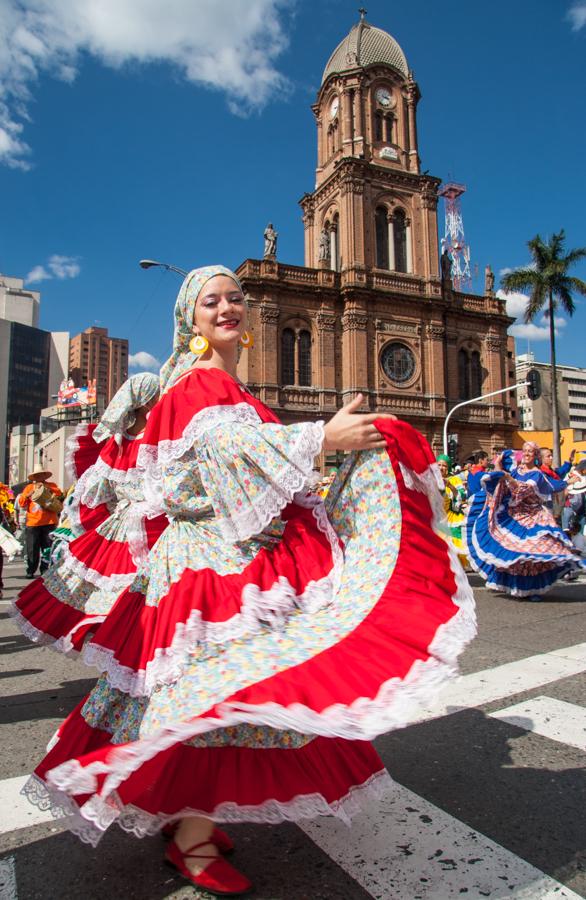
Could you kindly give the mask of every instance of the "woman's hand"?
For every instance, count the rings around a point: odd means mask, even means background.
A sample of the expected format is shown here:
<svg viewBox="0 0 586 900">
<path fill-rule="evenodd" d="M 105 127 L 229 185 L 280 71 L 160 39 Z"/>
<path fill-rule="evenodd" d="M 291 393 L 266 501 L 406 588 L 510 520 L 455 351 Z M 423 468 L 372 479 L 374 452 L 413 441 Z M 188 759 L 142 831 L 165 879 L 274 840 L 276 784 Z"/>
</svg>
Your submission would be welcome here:
<svg viewBox="0 0 586 900">
<path fill-rule="evenodd" d="M 386 441 L 373 424 L 378 419 L 396 420 L 395 415 L 378 413 L 360 414 L 356 413 L 363 401 L 363 394 L 358 394 L 355 398 L 338 411 L 326 425 L 324 429 L 324 440 L 323 449 L 327 451 L 336 450 L 345 451 L 386 447 Z"/>
</svg>

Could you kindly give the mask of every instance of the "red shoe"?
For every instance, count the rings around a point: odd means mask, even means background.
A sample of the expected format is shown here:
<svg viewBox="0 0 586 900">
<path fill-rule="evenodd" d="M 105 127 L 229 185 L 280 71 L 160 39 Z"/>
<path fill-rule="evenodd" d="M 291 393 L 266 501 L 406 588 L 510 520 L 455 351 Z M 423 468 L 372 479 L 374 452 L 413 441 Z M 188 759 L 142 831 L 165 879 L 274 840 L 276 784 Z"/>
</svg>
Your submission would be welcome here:
<svg viewBox="0 0 586 900">
<path fill-rule="evenodd" d="M 189 848 L 184 852 L 179 849 L 173 839 L 168 845 L 165 857 L 166 861 L 176 868 L 182 876 L 198 887 L 217 896 L 235 896 L 247 894 L 252 890 L 252 883 L 225 860 L 209 854 L 198 854 L 193 851 L 210 845 L 210 840 L 201 842 Z M 189 858 L 213 860 L 197 876 L 190 872 L 184 861 Z"/>
<path fill-rule="evenodd" d="M 214 844 L 222 854 L 227 855 L 231 854 L 234 850 L 234 844 L 229 835 L 219 828 L 215 827 L 210 837 L 209 841 Z M 172 839 L 176 833 L 179 823 L 174 822 L 166 824 L 161 830 L 162 836 L 166 839 Z"/>
</svg>

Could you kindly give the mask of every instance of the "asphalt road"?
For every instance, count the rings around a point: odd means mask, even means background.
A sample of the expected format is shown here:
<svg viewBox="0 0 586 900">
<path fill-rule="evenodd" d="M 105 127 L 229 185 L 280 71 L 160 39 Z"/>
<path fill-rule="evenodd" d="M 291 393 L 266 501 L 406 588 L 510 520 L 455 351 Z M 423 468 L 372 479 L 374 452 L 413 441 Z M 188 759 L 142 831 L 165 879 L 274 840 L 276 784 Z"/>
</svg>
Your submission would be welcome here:
<svg viewBox="0 0 586 900">
<path fill-rule="evenodd" d="M 377 748 L 396 783 L 392 792 L 356 820 L 352 830 L 328 818 L 300 826 L 236 826 L 230 830 L 238 846 L 234 862 L 255 881 L 257 900 L 358 900 L 374 897 L 384 900 L 475 900 L 482 897 L 545 900 L 586 897 L 586 578 L 554 589 L 542 603 L 520 602 L 484 591 L 476 581 L 480 634 L 462 658 L 462 678 L 413 726 L 378 739 Z M 157 837 L 140 841 L 113 828 L 95 850 L 79 842 L 55 821 L 33 809 L 17 792 L 58 725 L 93 684 L 92 671 L 49 650 L 36 648 L 21 636 L 8 616 L 9 598 L 26 583 L 21 564 L 6 565 L 4 598 L 0 603 L 0 817 L 0 900 L 104 900 L 151 900 L 203 896 L 162 864 L 163 842 Z"/>
</svg>

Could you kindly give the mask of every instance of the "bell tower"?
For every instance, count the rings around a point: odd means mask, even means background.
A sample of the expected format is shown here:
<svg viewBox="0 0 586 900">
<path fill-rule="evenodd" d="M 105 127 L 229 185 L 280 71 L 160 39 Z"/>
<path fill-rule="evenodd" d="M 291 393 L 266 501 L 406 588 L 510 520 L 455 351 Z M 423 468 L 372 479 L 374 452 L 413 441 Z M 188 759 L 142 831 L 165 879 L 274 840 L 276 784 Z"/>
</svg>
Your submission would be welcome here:
<svg viewBox="0 0 586 900">
<path fill-rule="evenodd" d="M 316 103 L 313 107 L 317 128 L 317 162 L 315 190 L 301 199 L 305 230 L 305 265 L 314 268 L 329 268 L 343 273 L 378 270 L 427 278 L 438 276 L 437 193 L 440 180 L 420 172 L 416 115 L 420 92 L 401 47 L 391 35 L 366 21 L 366 10 L 360 9 L 360 19 L 334 51 L 326 65 Z"/>
</svg>

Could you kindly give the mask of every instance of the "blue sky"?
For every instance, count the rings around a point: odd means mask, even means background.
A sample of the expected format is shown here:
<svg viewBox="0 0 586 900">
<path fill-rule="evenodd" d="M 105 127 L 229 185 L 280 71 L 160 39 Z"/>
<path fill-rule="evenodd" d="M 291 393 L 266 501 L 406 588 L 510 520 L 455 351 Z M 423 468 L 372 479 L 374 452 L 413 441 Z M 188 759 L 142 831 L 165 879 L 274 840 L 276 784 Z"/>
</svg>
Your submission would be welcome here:
<svg viewBox="0 0 586 900">
<path fill-rule="evenodd" d="M 180 279 L 160 270 L 140 271 L 137 259 L 152 256 L 186 268 L 218 261 L 235 268 L 245 257 L 261 257 L 263 228 L 271 220 L 279 232 L 278 259 L 303 265 L 303 230 L 297 200 L 314 186 L 315 128 L 311 110 L 328 56 L 358 18 L 357 3 L 340 0 L 144 0 L 41 0 L 5 0 L 0 10 L 0 195 L 4 204 L 0 232 L 0 272 L 29 278 L 29 286 L 41 291 L 41 326 L 74 334 L 93 323 L 108 327 L 112 335 L 130 338 L 132 354 L 147 353 L 161 361 L 170 353 L 172 308 Z M 586 245 L 584 172 L 586 55 L 586 2 L 567 0 L 498 0 L 482 4 L 454 0 L 448 7 L 433 0 L 412 0 L 408 5 L 374 0 L 367 4 L 369 22 L 390 32 L 400 42 L 423 93 L 418 112 L 422 167 L 435 175 L 466 183 L 462 212 L 473 261 L 482 273 L 487 262 L 498 272 L 527 262 L 526 241 L 538 232 L 545 236 L 564 227 L 569 247 Z M 559 325 L 558 360 L 566 364 L 586 366 L 586 299 L 570 322 Z M 539 360 L 549 359 L 543 323 L 535 322 L 530 346 Z M 518 353 L 528 350 L 527 336 L 518 339 Z M 513 298 L 510 308 L 519 313 L 523 298 Z M 586 280 L 586 264 L 574 272 Z"/>
</svg>

